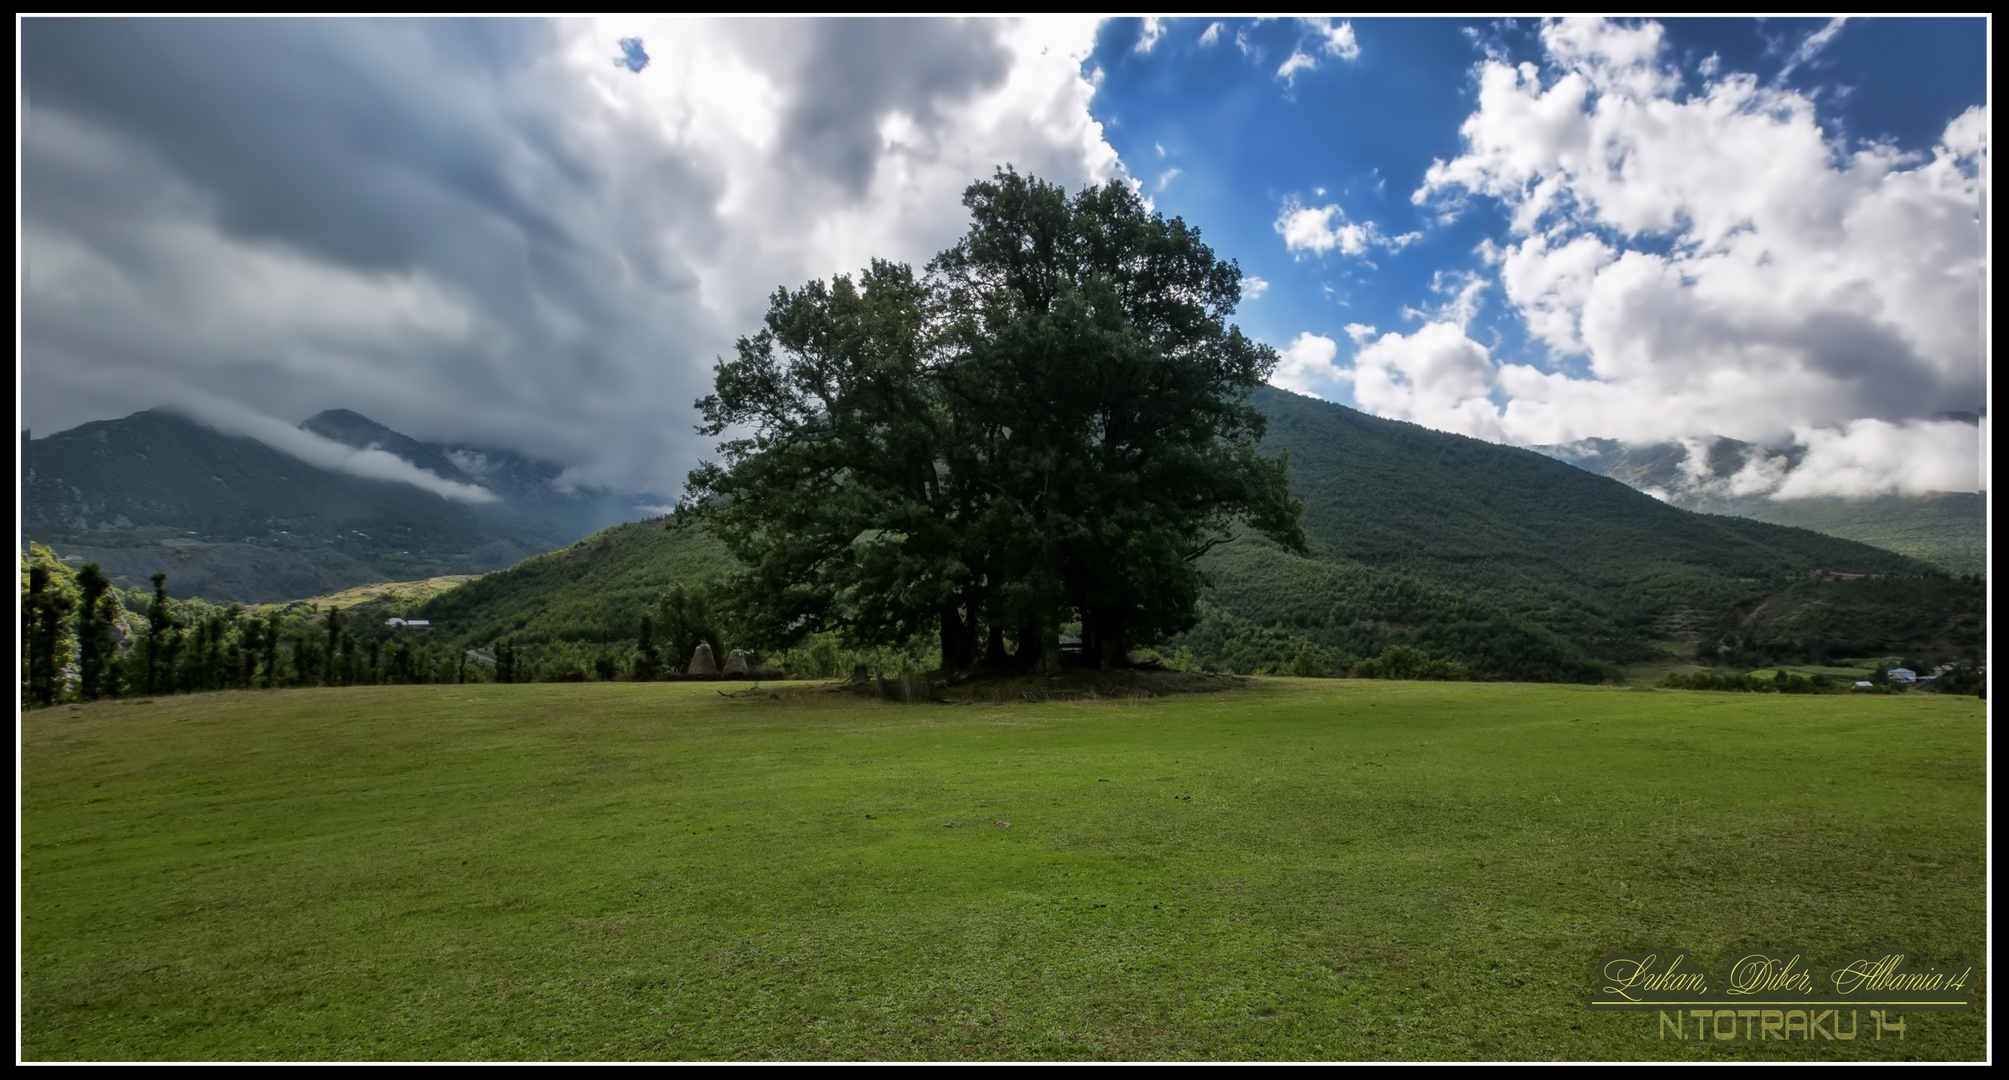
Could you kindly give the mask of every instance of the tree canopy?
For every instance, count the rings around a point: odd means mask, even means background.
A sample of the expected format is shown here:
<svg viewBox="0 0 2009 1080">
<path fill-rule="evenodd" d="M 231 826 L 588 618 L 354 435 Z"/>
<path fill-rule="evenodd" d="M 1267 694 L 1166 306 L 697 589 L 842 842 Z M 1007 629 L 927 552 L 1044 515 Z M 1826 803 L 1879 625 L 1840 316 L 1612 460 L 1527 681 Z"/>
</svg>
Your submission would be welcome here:
<svg viewBox="0 0 2009 1080">
<path fill-rule="evenodd" d="M 1264 419 L 1246 397 L 1273 372 L 1277 355 L 1227 323 L 1241 297 L 1239 267 L 1217 259 L 1192 228 L 1149 211 L 1131 189 L 1115 182 L 1075 193 L 1006 169 L 966 190 L 971 228 L 918 277 L 909 266 L 876 261 L 862 274 L 775 292 L 764 326 L 717 366 L 715 393 L 699 402 L 705 435 L 732 435 L 690 478 L 685 512 L 706 518 L 746 568 L 730 589 L 747 629 L 779 645 L 816 630 L 840 630 L 861 644 L 891 643 L 934 630 L 948 668 L 1015 659 L 1041 671 L 1059 668 L 1061 627 L 1079 621 L 1084 655 L 1106 666 L 1122 662 L 1131 644 L 1191 627 L 1205 579 L 1194 561 L 1244 524 L 1295 550 L 1304 548 L 1285 458 L 1259 455 Z"/>
</svg>

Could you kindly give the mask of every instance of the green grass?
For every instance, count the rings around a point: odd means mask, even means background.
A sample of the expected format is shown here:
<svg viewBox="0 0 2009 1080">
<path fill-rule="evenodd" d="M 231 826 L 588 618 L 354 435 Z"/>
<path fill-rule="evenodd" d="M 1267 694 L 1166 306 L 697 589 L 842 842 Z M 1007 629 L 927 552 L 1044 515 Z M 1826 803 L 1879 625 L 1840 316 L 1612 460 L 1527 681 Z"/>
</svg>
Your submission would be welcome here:
<svg viewBox="0 0 2009 1080">
<path fill-rule="evenodd" d="M 1267 680 L 1237 692 L 1163 699 L 1008 706 L 904 706 L 825 694 L 728 702 L 702 683 L 394 687 L 228 694 L 35 711 L 22 719 L 22 1057 L 29 1059 L 579 1059 L 802 1058 L 1623 1059 L 1984 1058 L 1984 1014 L 1912 1014 L 1905 1042 L 1686 1045 L 1656 1041 L 1653 1014 L 1592 1014 L 1583 1006 L 1599 956 L 1651 947 L 1802 949 L 1817 964 L 1893 944 L 1937 964 L 1985 959 L 1985 706 L 1942 696 L 1791 697 L 1548 686 Z"/>
</svg>

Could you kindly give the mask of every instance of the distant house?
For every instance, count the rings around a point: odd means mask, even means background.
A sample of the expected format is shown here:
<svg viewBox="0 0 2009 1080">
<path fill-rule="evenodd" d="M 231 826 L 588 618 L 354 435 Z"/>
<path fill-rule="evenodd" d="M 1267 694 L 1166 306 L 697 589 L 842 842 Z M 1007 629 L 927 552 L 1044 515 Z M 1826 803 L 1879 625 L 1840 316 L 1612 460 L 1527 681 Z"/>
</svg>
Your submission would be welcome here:
<svg viewBox="0 0 2009 1080">
<path fill-rule="evenodd" d="M 1871 688 L 1874 684 L 1868 680 L 1854 680 L 1854 686 L 1858 688 Z"/>
<path fill-rule="evenodd" d="M 1891 683 L 1913 684 L 1918 680 L 1917 674 L 1912 670 L 1901 667 L 1887 669 L 1886 675 Z"/>
<path fill-rule="evenodd" d="M 429 620 L 408 620 L 397 617 L 391 617 L 384 620 L 387 627 L 422 630 L 429 628 Z"/>
</svg>

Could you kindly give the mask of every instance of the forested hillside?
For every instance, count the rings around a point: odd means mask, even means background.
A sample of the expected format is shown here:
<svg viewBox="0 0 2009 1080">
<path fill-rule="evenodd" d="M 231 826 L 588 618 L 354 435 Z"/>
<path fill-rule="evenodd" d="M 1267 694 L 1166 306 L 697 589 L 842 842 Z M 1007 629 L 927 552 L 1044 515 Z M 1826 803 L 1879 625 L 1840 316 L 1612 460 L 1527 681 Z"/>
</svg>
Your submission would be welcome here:
<svg viewBox="0 0 2009 1080">
<path fill-rule="evenodd" d="M 1956 574 L 1985 573 L 1987 560 L 1986 495 L 1974 492 L 1938 492 L 1913 495 L 1895 494 L 1857 500 L 1829 497 L 1781 501 L 1753 497 L 1722 511 L 1760 521 L 1798 527 L 1887 549 L 1928 562 Z"/>
<path fill-rule="evenodd" d="M 1985 584 L 1979 578 L 1930 575 L 1914 578 L 1807 580 L 1794 583 L 1741 612 L 1737 627 L 1717 645 L 1718 660 L 1734 666 L 1756 666 L 1788 659 L 1820 664 L 1832 659 L 1892 654 L 1946 660 L 1961 658 L 1983 663 L 1987 646 Z"/>
<path fill-rule="evenodd" d="M 1403 644 L 1461 663 L 1473 677 L 1519 681 L 1597 682 L 1618 676 L 1618 667 L 1537 622 L 1511 615 L 1503 608 L 1466 592 L 1411 576 L 1343 560 L 1301 557 L 1260 540 L 1241 540 L 1210 553 L 1204 563 L 1215 584 L 1198 626 L 1159 645 L 1160 653 L 1243 672 L 1295 665 L 1308 674 L 1323 674 Z"/>
<path fill-rule="evenodd" d="M 625 642 L 636 638 L 640 618 L 674 584 L 700 588 L 724 576 L 734 565 L 722 545 L 702 531 L 668 528 L 664 518 L 616 526 L 565 548 L 530 558 L 507 570 L 488 574 L 433 598 L 414 611 L 437 625 L 441 634 L 476 645 L 512 638 L 529 642 L 566 641 L 580 643 Z"/>
<path fill-rule="evenodd" d="M 1528 451 L 1379 418 L 1282 391 L 1263 390 L 1258 396 L 1271 424 L 1265 447 L 1290 451 L 1293 492 L 1305 501 L 1304 527 L 1317 555 L 1428 581 L 1559 633 L 1601 659 L 1623 661 L 1642 657 L 1671 632 L 1725 632 L 1736 610 L 1816 568 L 1863 574 L 1919 574 L 1928 568 L 1895 553 L 1802 530 L 1682 511 L 1619 483 Z"/>
</svg>

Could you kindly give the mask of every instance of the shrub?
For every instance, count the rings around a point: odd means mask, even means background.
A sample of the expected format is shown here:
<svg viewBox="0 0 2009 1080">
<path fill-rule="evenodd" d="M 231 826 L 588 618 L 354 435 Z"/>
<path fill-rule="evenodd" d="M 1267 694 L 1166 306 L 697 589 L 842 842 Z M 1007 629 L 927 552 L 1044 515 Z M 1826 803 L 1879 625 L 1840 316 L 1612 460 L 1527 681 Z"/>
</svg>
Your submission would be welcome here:
<svg viewBox="0 0 2009 1080">
<path fill-rule="evenodd" d="M 1780 670 L 1769 677 L 1754 674 L 1740 675 L 1700 672 L 1670 675 L 1658 685 L 1664 689 L 1797 694 L 1838 693 L 1844 688 L 1827 680 L 1818 680 Z"/>
<path fill-rule="evenodd" d="M 1332 672 L 1332 665 L 1322 660 L 1317 650 L 1308 643 L 1300 647 L 1288 665 L 1286 673 L 1298 677 L 1329 677 Z"/>
<path fill-rule="evenodd" d="M 1407 680 L 1460 681 L 1468 678 L 1467 668 L 1457 662 L 1430 658 L 1427 654 L 1411 646 L 1396 645 L 1384 650 L 1379 656 L 1362 661 L 1353 668 L 1355 677 Z"/>
</svg>

